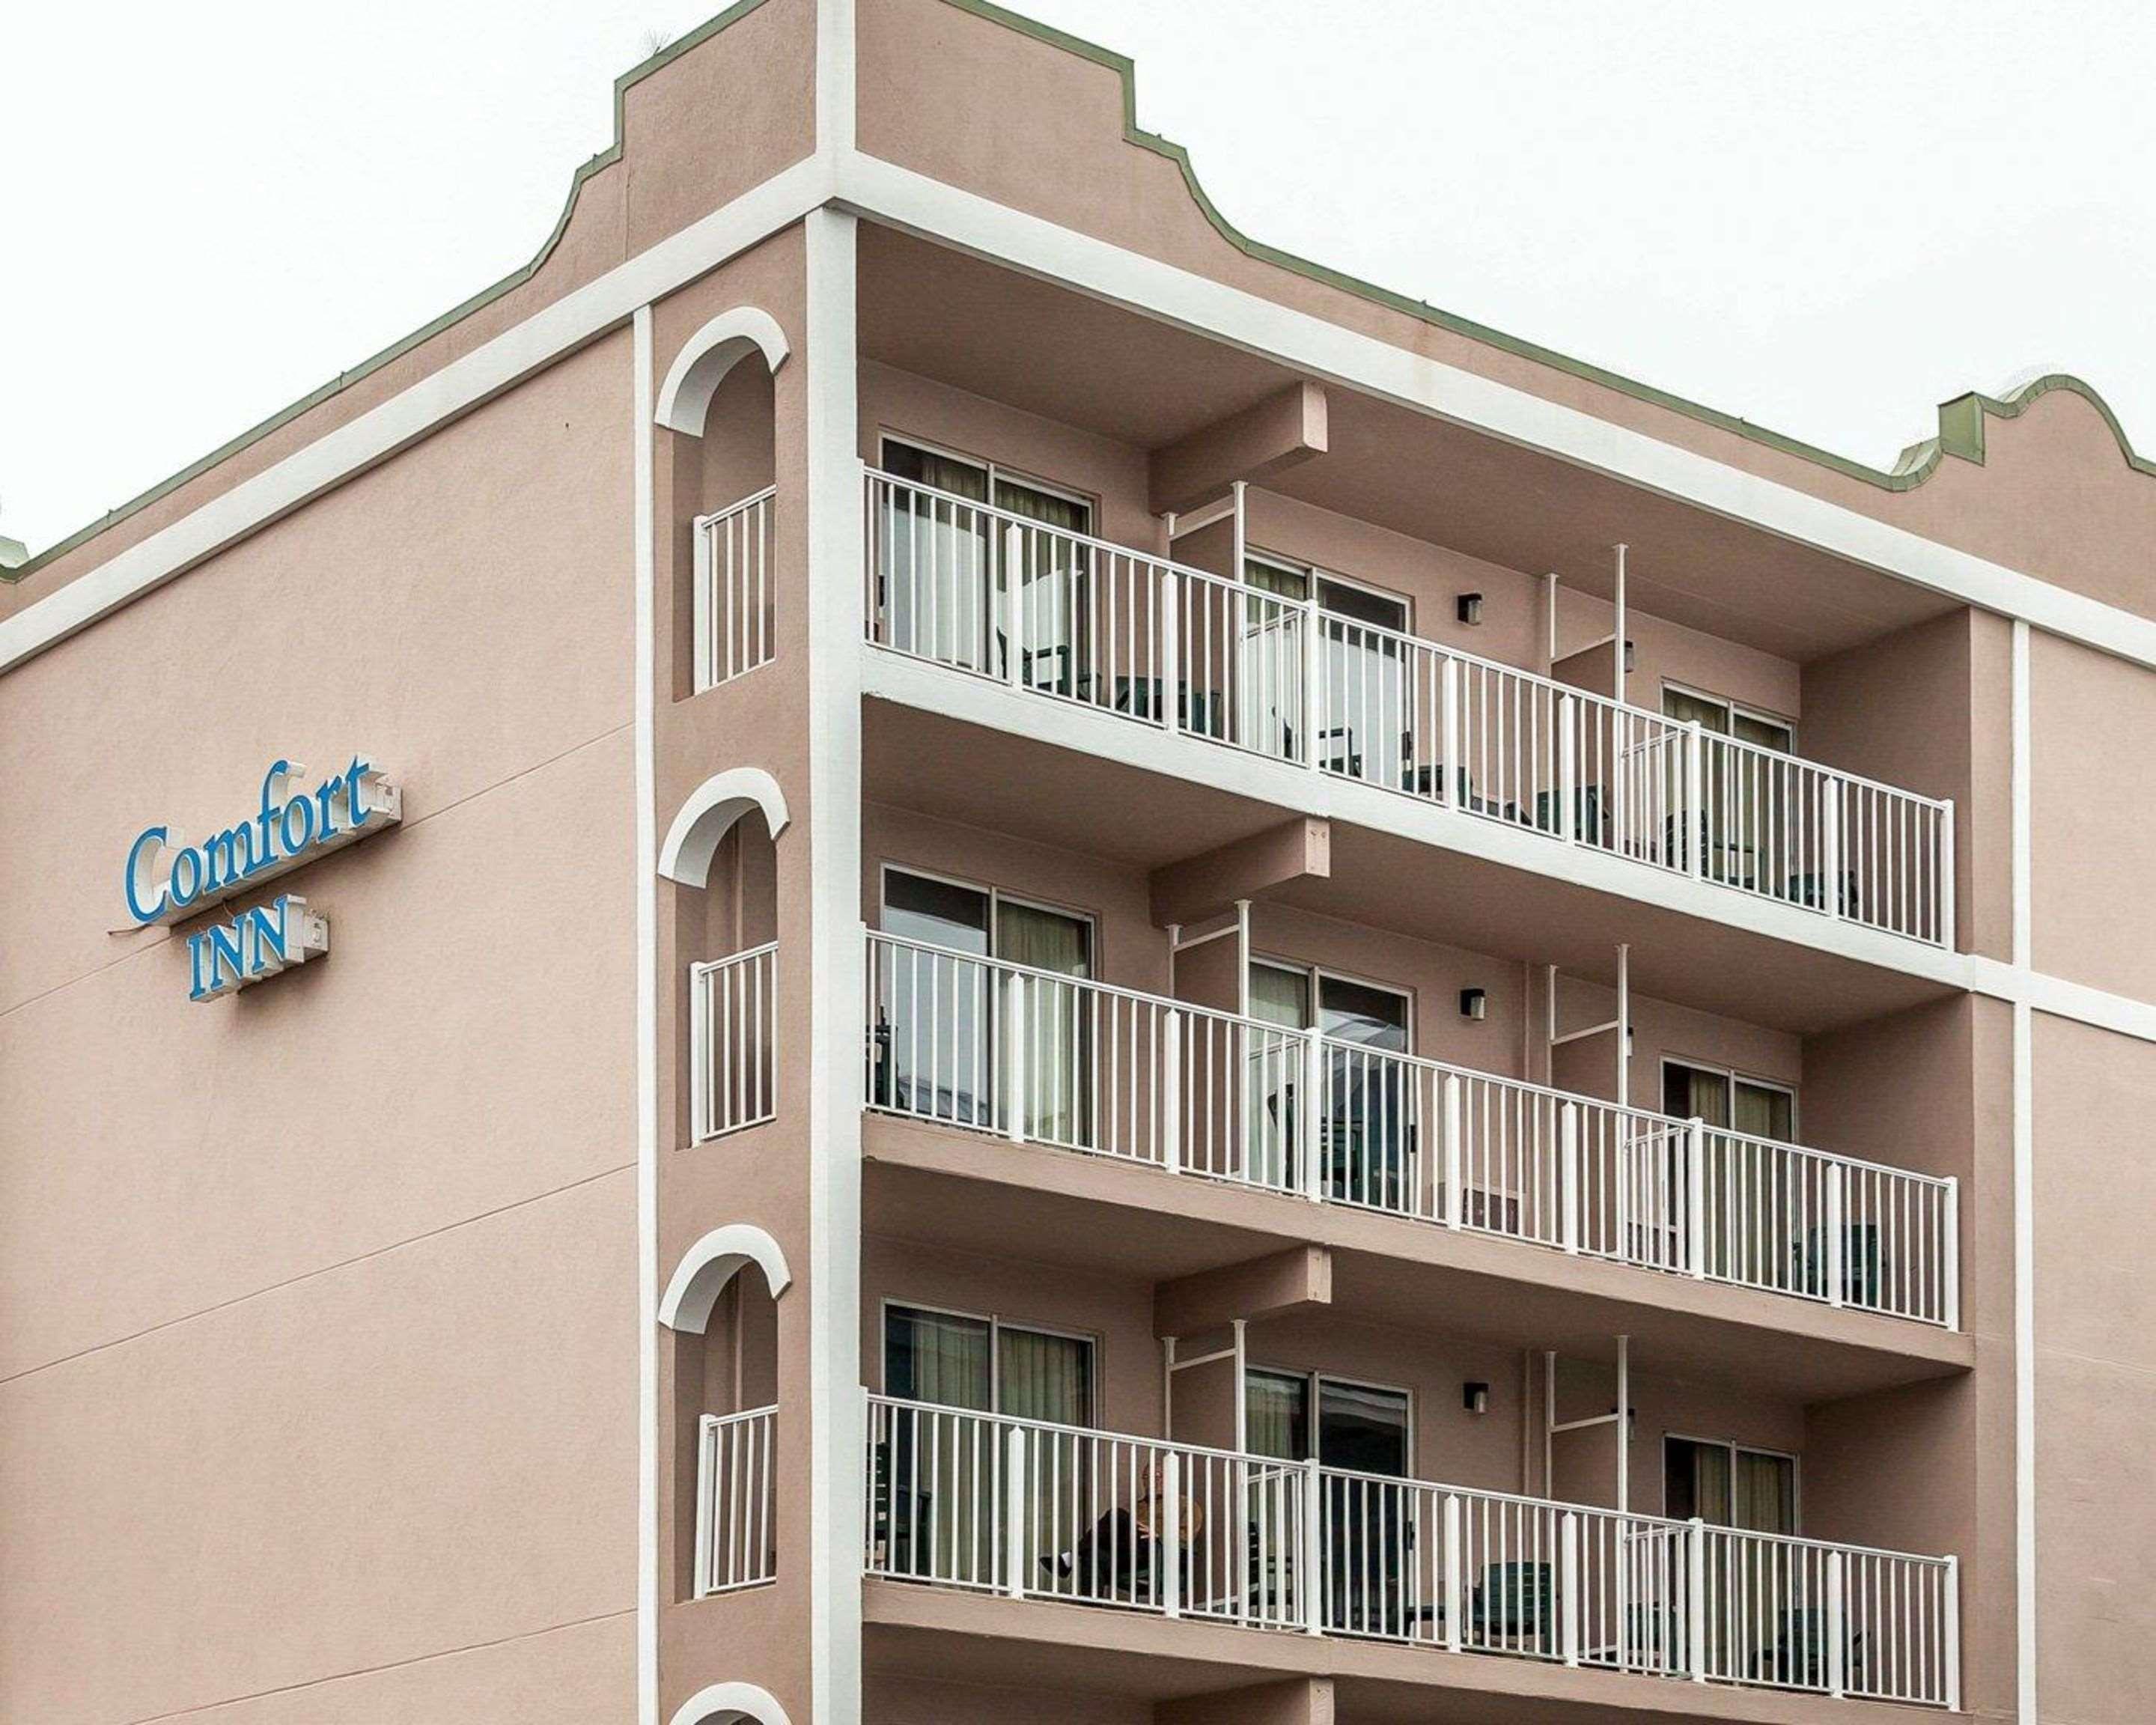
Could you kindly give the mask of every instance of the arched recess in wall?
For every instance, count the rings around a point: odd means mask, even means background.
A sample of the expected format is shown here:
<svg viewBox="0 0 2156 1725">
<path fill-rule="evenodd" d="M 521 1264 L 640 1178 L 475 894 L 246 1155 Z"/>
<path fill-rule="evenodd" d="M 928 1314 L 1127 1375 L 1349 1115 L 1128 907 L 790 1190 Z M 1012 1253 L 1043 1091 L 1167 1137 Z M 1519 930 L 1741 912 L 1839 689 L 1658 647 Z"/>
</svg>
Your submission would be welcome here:
<svg viewBox="0 0 2156 1725">
<path fill-rule="evenodd" d="M 699 1598 L 770 1583 L 779 1572 L 778 1302 L 792 1282 L 782 1247 L 765 1230 L 737 1222 L 711 1230 L 689 1249 L 674 1271 L 654 1316 L 671 1334 L 674 1592 L 677 1599 Z M 706 1692 L 697 1699 L 721 1710 L 675 1716 L 694 1718 L 783 1718 L 731 1702 L 729 1712 Z"/>
<path fill-rule="evenodd" d="M 775 1698 L 760 1686 L 742 1683 L 722 1683 L 708 1686 L 689 1698 L 673 1715 L 670 1725 L 738 1725 L 738 1722 L 756 1722 L 756 1725 L 790 1725 L 788 1716 Z"/>
<path fill-rule="evenodd" d="M 692 1144 L 775 1119 L 778 1106 L 778 838 L 789 823 L 784 795 L 770 773 L 745 766 L 714 775 L 686 799 L 670 824 L 657 859 L 660 874 L 675 886 L 673 908 L 678 1023 L 686 1028 L 675 1098 Z"/>
<path fill-rule="evenodd" d="M 773 554 L 783 504 L 776 490 L 774 375 L 789 356 L 788 343 L 777 320 L 760 308 L 741 305 L 715 316 L 681 347 L 660 386 L 654 417 L 661 432 L 670 481 L 661 530 L 673 572 L 674 686 L 679 697 L 730 680 L 769 661 L 776 654 L 778 602 Z"/>
</svg>

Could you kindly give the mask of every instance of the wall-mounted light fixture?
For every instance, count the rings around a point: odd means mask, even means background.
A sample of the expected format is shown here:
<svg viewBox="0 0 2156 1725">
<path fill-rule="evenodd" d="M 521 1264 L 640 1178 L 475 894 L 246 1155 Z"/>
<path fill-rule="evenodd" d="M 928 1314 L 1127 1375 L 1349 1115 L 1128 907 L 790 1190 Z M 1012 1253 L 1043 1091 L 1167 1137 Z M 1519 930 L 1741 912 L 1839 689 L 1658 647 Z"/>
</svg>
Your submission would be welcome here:
<svg viewBox="0 0 2156 1725">
<path fill-rule="evenodd" d="M 1628 638 L 1625 643 L 1624 657 L 1625 669 L 1629 672 L 1635 669 L 1635 643 Z"/>
<path fill-rule="evenodd" d="M 1456 616 L 1460 623 L 1471 626 L 1480 626 L 1483 619 L 1484 596 L 1480 593 L 1466 593 L 1456 596 Z"/>
<path fill-rule="evenodd" d="M 1463 1384 L 1463 1406 L 1466 1412 L 1477 1415 L 1486 1415 L 1489 1410 L 1490 1385 L 1486 1382 L 1467 1381 Z"/>
<path fill-rule="evenodd" d="M 1469 988 L 1461 989 L 1460 995 L 1460 1010 L 1462 1017 L 1476 1022 L 1486 1019 L 1486 992 L 1481 988 Z"/>
</svg>

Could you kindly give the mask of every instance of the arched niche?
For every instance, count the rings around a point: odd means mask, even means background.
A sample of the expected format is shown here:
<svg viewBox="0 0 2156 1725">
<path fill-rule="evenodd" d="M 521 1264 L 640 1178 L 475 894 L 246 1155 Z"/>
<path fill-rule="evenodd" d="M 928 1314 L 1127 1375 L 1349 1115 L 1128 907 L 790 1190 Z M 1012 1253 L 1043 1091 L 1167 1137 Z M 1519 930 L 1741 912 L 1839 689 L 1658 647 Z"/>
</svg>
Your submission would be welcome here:
<svg viewBox="0 0 2156 1725">
<path fill-rule="evenodd" d="M 775 552 L 781 501 L 776 495 L 776 372 L 789 355 L 786 336 L 775 318 L 758 307 L 740 305 L 711 320 L 680 349 L 660 388 L 655 409 L 670 480 L 662 537 L 671 562 L 676 694 L 688 695 L 745 674 L 776 656 L 778 602 Z"/>
<path fill-rule="evenodd" d="M 791 1725 L 788 1713 L 773 1696 L 759 1686 L 745 1683 L 728 1682 L 710 1686 L 688 1698 L 673 1714 L 669 1725 L 740 1725 L 740 1722 L 755 1722 L 755 1725 Z"/>
<path fill-rule="evenodd" d="M 683 1257 L 670 1281 L 655 1317 L 667 1330 L 673 1465 L 672 1568 L 675 1598 L 688 1599 L 752 1574 L 760 1580 L 776 1574 L 779 1558 L 774 1487 L 779 1435 L 775 1414 L 779 1400 L 779 1302 L 792 1279 L 783 1250 L 769 1233 L 751 1224 L 732 1224 L 706 1233 Z M 744 1514 L 744 1498 L 756 1504 Z"/>
</svg>

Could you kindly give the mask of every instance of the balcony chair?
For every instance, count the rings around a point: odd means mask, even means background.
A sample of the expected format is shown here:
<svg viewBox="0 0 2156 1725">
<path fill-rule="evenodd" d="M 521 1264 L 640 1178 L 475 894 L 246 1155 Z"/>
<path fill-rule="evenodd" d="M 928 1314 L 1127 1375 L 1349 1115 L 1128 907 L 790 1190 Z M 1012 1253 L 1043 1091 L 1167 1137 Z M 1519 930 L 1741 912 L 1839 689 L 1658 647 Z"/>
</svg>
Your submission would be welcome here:
<svg viewBox="0 0 2156 1725">
<path fill-rule="evenodd" d="M 1845 917 L 1852 915 L 1859 906 L 1858 879 L 1854 872 L 1845 870 L 1833 876 L 1817 872 L 1793 873 L 1788 880 L 1787 901 L 1809 908 L 1825 909 L 1830 895 L 1834 896 L 1835 913 Z"/>
<path fill-rule="evenodd" d="M 1825 1688 L 1830 1682 L 1826 1611 L 1811 1607 L 1791 1607 L 1780 1614 L 1774 1644 L 1753 1654 L 1749 1675 L 1756 1680 L 1811 1688 Z M 1845 1687 L 1859 1686 L 1862 1674 L 1865 1638 L 1861 1630 L 1845 1629 L 1843 1678 Z"/>
<path fill-rule="evenodd" d="M 932 1574 L 932 1556 L 934 1550 L 934 1493 L 897 1485 L 893 1477 L 890 1443 L 886 1441 L 875 1445 L 872 1476 L 871 1564 L 887 1574 L 927 1578 Z"/>
<path fill-rule="evenodd" d="M 1876 1223 L 1852 1223 L 1843 1227 L 1843 1303 L 1851 1306 L 1876 1308 L 1880 1303 L 1883 1287 L 1881 1230 Z M 1826 1248 L 1830 1236 L 1823 1226 L 1807 1230 L 1802 1238 L 1792 1244 L 1797 1291 L 1823 1298 L 1830 1295 Z"/>
<path fill-rule="evenodd" d="M 1481 1578 L 1472 1584 L 1463 1630 L 1471 1644 L 1507 1644 L 1529 1651 L 1553 1651 L 1556 1646 L 1553 1565 L 1546 1562 L 1516 1561 L 1485 1565 Z M 1443 1632 L 1445 1607 L 1440 1603 L 1430 1609 L 1430 1619 Z"/>
<path fill-rule="evenodd" d="M 1227 735 L 1220 691 L 1194 690 L 1187 681 L 1178 681 L 1180 727 L 1189 733 L 1220 740 Z M 1161 677 L 1116 675 L 1112 682 L 1112 708 L 1118 713 L 1147 720 L 1154 719 L 1165 712 Z M 1077 680 L 1079 698 L 1092 702 L 1096 678 L 1089 672 Z"/>
<path fill-rule="evenodd" d="M 1606 847 L 1607 840 L 1599 784 L 1577 785 L 1573 793 L 1572 839 L 1599 847 Z M 1543 832 L 1558 831 L 1557 809 L 1560 793 L 1544 790 L 1536 794 L 1533 826 Z"/>
</svg>

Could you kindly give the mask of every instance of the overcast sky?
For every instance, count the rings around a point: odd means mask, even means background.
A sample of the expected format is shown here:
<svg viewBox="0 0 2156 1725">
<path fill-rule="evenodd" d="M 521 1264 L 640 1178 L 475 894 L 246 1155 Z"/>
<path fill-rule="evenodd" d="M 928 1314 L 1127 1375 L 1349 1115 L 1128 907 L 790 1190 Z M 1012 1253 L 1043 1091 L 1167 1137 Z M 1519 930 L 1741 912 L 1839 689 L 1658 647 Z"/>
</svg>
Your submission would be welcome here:
<svg viewBox="0 0 2156 1725">
<path fill-rule="evenodd" d="M 1877 465 L 1933 429 L 1936 402 L 2034 368 L 2073 370 L 2103 392 L 2143 451 L 2156 450 L 2156 5 L 1805 0 L 1033 0 L 1019 8 L 1137 58 L 1141 122 L 1185 145 L 1222 211 L 1252 236 Z M 610 140 L 612 77 L 716 9 L 716 0 L 387 0 L 330 6 L 234 0 L 204 6 L 18 0 L 0 7 L 0 531 L 41 548 L 526 262 L 551 228 L 575 167 Z"/>
</svg>

